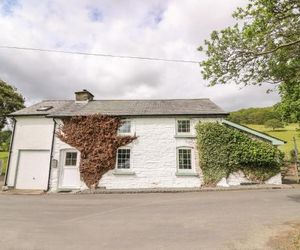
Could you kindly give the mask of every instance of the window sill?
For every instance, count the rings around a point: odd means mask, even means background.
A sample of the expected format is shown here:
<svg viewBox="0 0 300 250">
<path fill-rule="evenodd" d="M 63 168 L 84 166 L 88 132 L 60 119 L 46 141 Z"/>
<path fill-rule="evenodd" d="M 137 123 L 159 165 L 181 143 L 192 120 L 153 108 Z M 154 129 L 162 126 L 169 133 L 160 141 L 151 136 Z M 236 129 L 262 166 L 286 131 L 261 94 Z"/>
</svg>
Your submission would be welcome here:
<svg viewBox="0 0 300 250">
<path fill-rule="evenodd" d="M 116 170 L 112 173 L 115 175 L 135 175 L 135 172 L 134 171 L 126 170 Z"/>
<path fill-rule="evenodd" d="M 178 138 L 196 138 L 196 135 L 188 134 L 177 134 L 173 137 Z"/>
<path fill-rule="evenodd" d="M 133 136 L 136 134 L 132 132 L 129 133 L 118 133 L 118 136 Z"/>
<path fill-rule="evenodd" d="M 192 176 L 197 177 L 200 175 L 197 173 L 190 172 L 192 173 L 186 172 L 176 172 L 176 176 L 188 176 L 186 177 Z"/>
</svg>

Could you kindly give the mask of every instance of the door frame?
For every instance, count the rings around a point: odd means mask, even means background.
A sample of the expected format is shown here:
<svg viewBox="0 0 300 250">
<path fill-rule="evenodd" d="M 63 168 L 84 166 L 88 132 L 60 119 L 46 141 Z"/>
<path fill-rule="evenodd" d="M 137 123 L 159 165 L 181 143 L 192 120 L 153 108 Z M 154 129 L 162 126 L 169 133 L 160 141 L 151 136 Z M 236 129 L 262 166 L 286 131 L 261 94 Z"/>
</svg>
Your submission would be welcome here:
<svg viewBox="0 0 300 250">
<path fill-rule="evenodd" d="M 77 150 L 72 148 L 68 148 L 66 149 L 61 149 L 60 152 L 59 171 L 58 175 L 57 190 L 60 191 L 65 191 L 76 190 L 80 189 L 81 185 L 80 182 L 78 187 L 66 187 L 62 186 L 63 182 L 64 174 L 65 161 L 66 153 L 69 152 L 73 152 L 77 153 L 77 156 L 76 167 L 79 171 L 80 156 L 80 152 Z M 78 174 L 80 175 L 80 173 Z M 80 176 L 78 177 L 80 178 Z"/>
<path fill-rule="evenodd" d="M 50 155 L 50 150 L 48 149 L 18 149 L 17 160 L 16 166 L 15 175 L 13 186 L 16 189 L 19 172 L 20 157 L 21 153 L 22 152 L 38 152 L 36 151 L 42 152 L 46 152 L 48 151 Z M 45 189 L 40 189 L 43 190 L 47 190 Z"/>
</svg>

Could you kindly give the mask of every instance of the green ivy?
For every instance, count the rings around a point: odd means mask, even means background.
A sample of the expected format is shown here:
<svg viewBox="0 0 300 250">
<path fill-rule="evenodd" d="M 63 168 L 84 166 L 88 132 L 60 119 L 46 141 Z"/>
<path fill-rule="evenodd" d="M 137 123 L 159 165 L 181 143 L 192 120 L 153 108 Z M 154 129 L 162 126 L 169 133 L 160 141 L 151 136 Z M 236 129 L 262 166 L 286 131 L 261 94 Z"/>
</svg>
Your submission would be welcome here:
<svg viewBox="0 0 300 250">
<path fill-rule="evenodd" d="M 218 123 L 199 123 L 197 126 L 197 143 L 199 154 L 200 165 L 204 176 L 204 183 L 207 185 L 214 185 L 224 177 L 228 177 L 230 173 L 240 170 L 244 172 L 247 177 L 251 180 L 262 182 L 279 173 L 283 162 L 283 153 L 269 143 L 251 138 L 251 137 L 237 130 Z"/>
</svg>

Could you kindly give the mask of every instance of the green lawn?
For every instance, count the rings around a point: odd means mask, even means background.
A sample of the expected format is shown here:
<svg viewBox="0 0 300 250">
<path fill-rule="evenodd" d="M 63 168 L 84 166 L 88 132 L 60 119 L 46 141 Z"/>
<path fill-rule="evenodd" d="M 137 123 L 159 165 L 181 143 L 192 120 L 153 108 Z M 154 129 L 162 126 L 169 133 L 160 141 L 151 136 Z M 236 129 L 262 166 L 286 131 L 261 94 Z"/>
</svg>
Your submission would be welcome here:
<svg viewBox="0 0 300 250">
<path fill-rule="evenodd" d="M 265 133 L 283 140 L 288 142 L 284 145 L 278 147 L 287 155 L 285 156 L 289 158 L 290 152 L 294 147 L 293 141 L 293 137 L 295 137 L 298 148 L 299 150 L 300 148 L 300 131 L 296 131 L 296 128 L 299 128 L 297 124 L 290 124 L 281 129 L 279 129 L 273 130 L 269 128 L 265 128 L 264 125 L 251 125 L 247 124 L 246 126 Z"/>
<path fill-rule="evenodd" d="M 0 159 L 3 160 L 4 160 L 3 167 L 3 175 L 5 173 L 6 169 L 8 156 L 8 152 L 0 152 Z"/>
</svg>

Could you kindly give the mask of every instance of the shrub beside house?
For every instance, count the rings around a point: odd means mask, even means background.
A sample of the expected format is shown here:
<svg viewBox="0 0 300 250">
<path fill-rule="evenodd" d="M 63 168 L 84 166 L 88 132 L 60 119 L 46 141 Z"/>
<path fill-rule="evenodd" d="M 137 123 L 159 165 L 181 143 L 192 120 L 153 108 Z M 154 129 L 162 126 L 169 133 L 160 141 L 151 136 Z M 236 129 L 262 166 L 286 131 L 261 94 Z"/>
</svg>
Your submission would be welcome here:
<svg viewBox="0 0 300 250">
<path fill-rule="evenodd" d="M 218 123 L 199 123 L 196 128 L 197 132 L 197 143 L 199 154 L 199 159 L 204 178 L 204 183 L 207 185 L 215 185 L 223 178 L 227 178 L 234 173 L 240 172 L 243 177 L 249 181 L 259 182 L 261 183 L 280 173 L 280 168 L 283 164 L 284 154 L 278 149 L 270 143 L 263 141 L 254 139 L 242 132 Z"/>
</svg>

